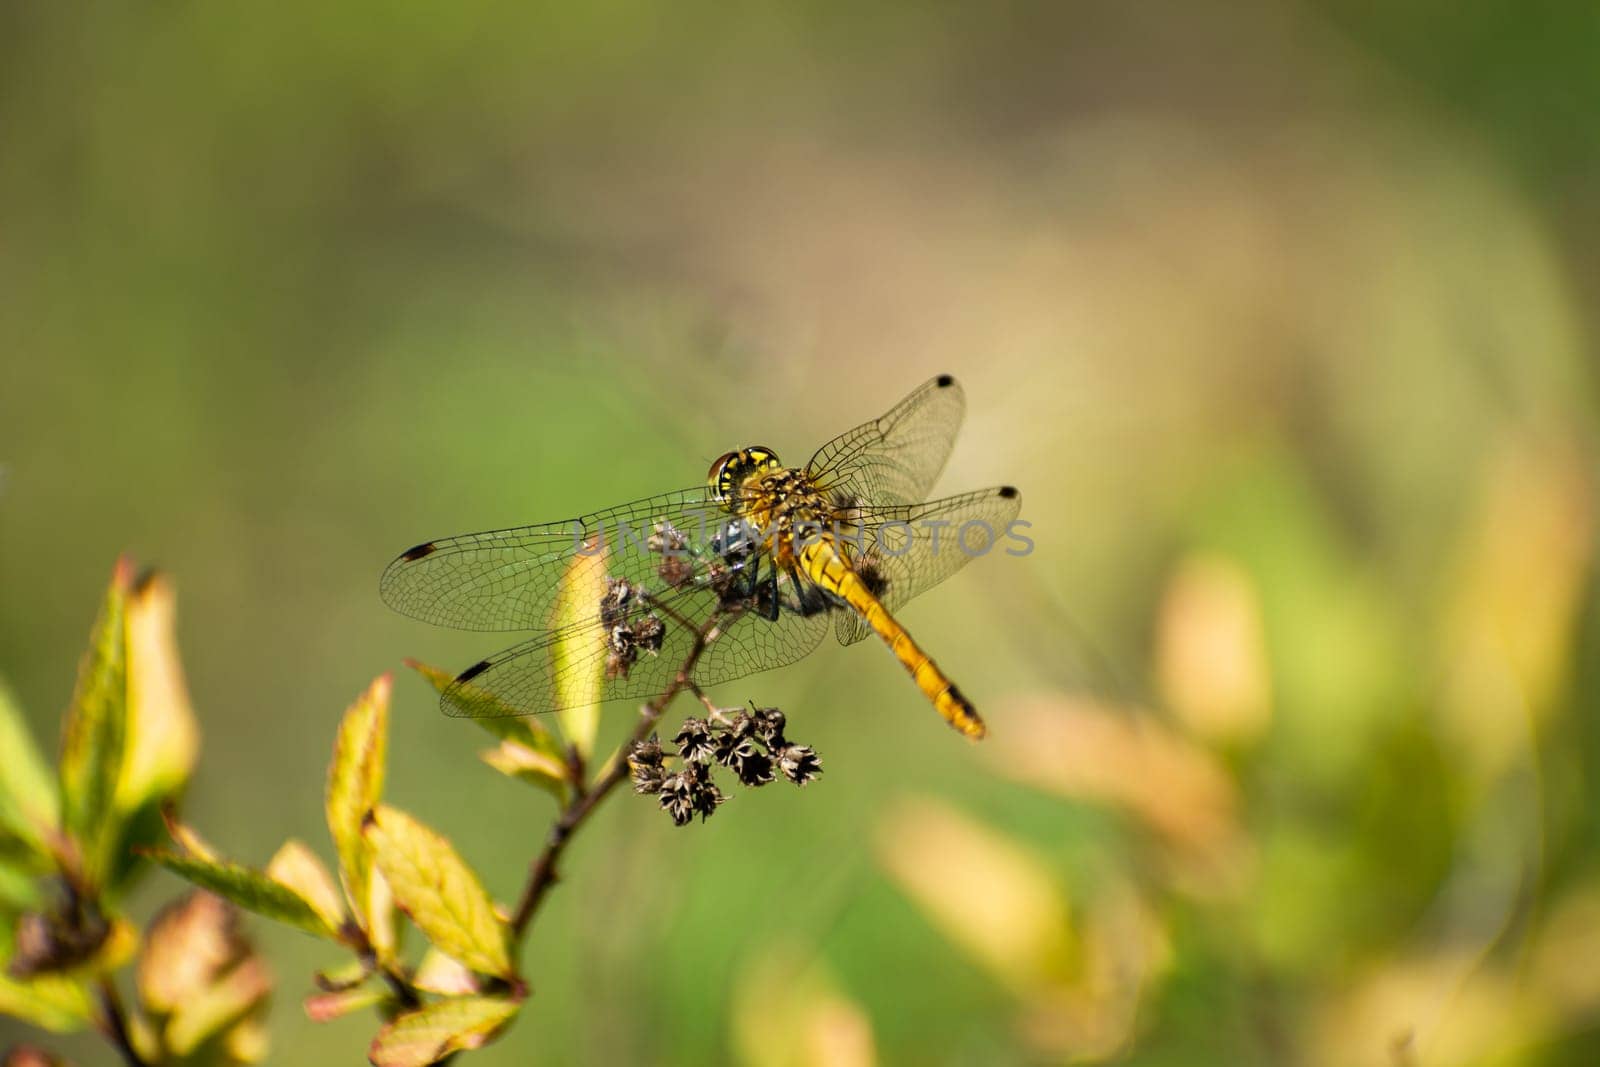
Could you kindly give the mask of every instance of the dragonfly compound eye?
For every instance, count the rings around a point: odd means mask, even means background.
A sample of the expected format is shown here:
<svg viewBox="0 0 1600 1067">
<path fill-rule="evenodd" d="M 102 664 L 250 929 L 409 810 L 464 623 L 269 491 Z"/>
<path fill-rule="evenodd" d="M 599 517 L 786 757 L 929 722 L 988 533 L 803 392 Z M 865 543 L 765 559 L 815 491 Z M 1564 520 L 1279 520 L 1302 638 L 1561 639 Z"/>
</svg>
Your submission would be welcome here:
<svg viewBox="0 0 1600 1067">
<path fill-rule="evenodd" d="M 719 500 L 726 502 L 732 499 L 737 493 L 739 486 L 747 477 L 780 467 L 780 461 L 773 451 L 763 446 L 751 446 L 736 452 L 726 453 L 715 461 L 708 472 L 708 483 Z"/>
</svg>

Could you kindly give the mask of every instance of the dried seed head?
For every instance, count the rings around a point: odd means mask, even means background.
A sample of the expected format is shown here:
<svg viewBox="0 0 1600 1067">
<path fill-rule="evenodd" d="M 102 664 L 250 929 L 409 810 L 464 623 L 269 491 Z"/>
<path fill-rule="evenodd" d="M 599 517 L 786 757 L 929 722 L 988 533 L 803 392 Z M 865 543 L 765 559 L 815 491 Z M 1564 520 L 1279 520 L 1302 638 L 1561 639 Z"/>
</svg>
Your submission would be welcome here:
<svg viewBox="0 0 1600 1067">
<path fill-rule="evenodd" d="M 782 748 L 776 753 L 778 768 L 785 778 L 797 785 L 803 786 L 814 779 L 823 772 L 815 752 L 810 746 L 798 745 L 789 745 Z"/>
<path fill-rule="evenodd" d="M 696 569 L 687 536 L 670 523 L 661 523 L 656 525 L 646 544 L 647 549 L 660 557 L 657 567 L 657 574 L 668 588 L 678 588 L 693 578 Z"/>
<path fill-rule="evenodd" d="M 692 786 L 683 772 L 665 776 L 659 791 L 659 805 L 672 819 L 675 825 L 682 826 L 692 821 L 694 811 L 691 794 Z"/>
<path fill-rule="evenodd" d="M 626 579 L 608 579 L 606 592 L 601 598 L 599 611 L 601 619 L 608 627 L 615 627 L 625 621 L 636 592 Z"/>
<path fill-rule="evenodd" d="M 732 769 L 743 784 L 749 786 L 759 786 L 773 781 L 772 759 L 765 753 L 759 750 L 753 740 L 736 736 L 730 731 L 718 735 L 714 749 L 714 756 L 719 763 Z"/>
<path fill-rule="evenodd" d="M 637 622 L 633 628 L 633 638 L 638 648 L 652 655 L 657 654 L 663 645 L 666 626 L 660 618 L 652 614 Z"/>
<path fill-rule="evenodd" d="M 685 761 L 692 763 L 704 763 L 711 759 L 713 739 L 710 725 L 703 719 L 691 717 L 685 719 L 679 732 L 674 739 L 674 743 L 678 746 L 679 754 Z"/>
<path fill-rule="evenodd" d="M 750 718 L 753 724 L 755 736 L 772 749 L 784 747 L 787 743 L 784 737 L 786 719 L 781 710 L 775 707 L 758 708 L 753 706 Z"/>
<path fill-rule="evenodd" d="M 659 793 L 667 776 L 664 766 L 664 754 L 653 736 L 649 741 L 640 742 L 633 745 L 627 756 L 635 793 L 645 795 Z"/>
<path fill-rule="evenodd" d="M 726 798 L 711 780 L 708 771 L 696 764 L 689 764 L 683 771 L 666 776 L 661 785 L 659 803 L 678 826 L 687 825 L 697 813 L 705 820 Z"/>
</svg>

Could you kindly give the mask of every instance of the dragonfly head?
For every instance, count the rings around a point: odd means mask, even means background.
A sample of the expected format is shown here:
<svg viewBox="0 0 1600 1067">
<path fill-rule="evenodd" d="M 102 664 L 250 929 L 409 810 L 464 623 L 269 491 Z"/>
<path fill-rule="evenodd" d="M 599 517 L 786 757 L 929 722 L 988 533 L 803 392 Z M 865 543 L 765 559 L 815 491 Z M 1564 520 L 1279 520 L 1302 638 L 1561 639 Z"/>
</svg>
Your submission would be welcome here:
<svg viewBox="0 0 1600 1067">
<path fill-rule="evenodd" d="M 781 462 L 774 451 L 764 446 L 750 446 L 737 451 L 724 454 L 713 463 L 708 473 L 708 483 L 717 499 L 726 505 L 734 500 L 742 483 L 748 478 L 781 467 Z"/>
</svg>

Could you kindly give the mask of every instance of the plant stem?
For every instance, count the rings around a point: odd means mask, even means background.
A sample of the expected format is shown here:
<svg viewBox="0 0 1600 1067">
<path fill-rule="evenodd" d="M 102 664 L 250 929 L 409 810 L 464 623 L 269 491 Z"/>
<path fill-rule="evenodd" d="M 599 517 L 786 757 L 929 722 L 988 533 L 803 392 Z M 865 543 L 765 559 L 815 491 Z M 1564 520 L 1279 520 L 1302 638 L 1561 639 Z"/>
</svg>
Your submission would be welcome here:
<svg viewBox="0 0 1600 1067">
<path fill-rule="evenodd" d="M 570 838 L 584 823 L 595 809 L 630 773 L 625 747 L 610 763 L 605 772 L 585 789 L 580 780 L 575 796 L 552 825 L 545 845 L 533 863 L 510 924 L 514 938 L 521 938 L 545 896 L 559 879 L 556 867 Z M 630 739 L 630 744 L 644 741 L 671 702 L 685 690 L 699 691 L 690 677 L 706 647 L 717 635 L 722 613 L 713 614 L 702 627 L 691 627 L 672 611 L 657 605 L 695 634 L 691 648 L 670 687 L 643 707 L 639 723 Z"/>
<path fill-rule="evenodd" d="M 100 979 L 97 990 L 101 1011 L 100 1027 L 104 1035 L 117 1050 L 128 1067 L 148 1067 L 133 1045 L 120 997 L 109 977 Z"/>
</svg>

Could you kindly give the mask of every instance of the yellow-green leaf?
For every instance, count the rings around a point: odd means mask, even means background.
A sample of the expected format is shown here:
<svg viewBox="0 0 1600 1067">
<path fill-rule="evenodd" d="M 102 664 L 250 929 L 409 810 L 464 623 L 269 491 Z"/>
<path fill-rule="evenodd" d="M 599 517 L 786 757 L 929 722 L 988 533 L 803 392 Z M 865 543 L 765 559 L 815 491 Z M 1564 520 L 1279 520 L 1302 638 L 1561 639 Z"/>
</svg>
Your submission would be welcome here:
<svg viewBox="0 0 1600 1067">
<path fill-rule="evenodd" d="M 377 1067 L 426 1067 L 455 1052 L 480 1048 L 499 1034 L 520 1009 L 520 1002 L 491 997 L 471 996 L 440 1001 L 401 1015 L 381 1029 L 369 1050 L 369 1060 Z"/>
<path fill-rule="evenodd" d="M 370 893 L 371 850 L 362 833 L 362 823 L 368 812 L 379 803 L 384 779 L 391 680 L 387 673 L 377 679 L 347 710 L 339 726 L 326 789 L 326 814 L 347 896 L 360 926 L 371 934 Z"/>
<path fill-rule="evenodd" d="M 482 715 L 473 717 L 471 721 L 501 740 L 516 743 L 559 761 L 564 760 L 561 742 L 538 720 L 518 711 L 490 692 L 468 685 L 469 701 L 476 708 L 489 709 Z M 408 658 L 405 662 L 439 692 L 443 693 L 455 680 L 451 672 Z"/>
<path fill-rule="evenodd" d="M 365 828 L 378 866 L 389 883 L 396 902 L 435 947 L 481 973 L 510 978 L 512 971 L 504 928 L 496 916 L 492 902 L 475 872 L 464 862 L 448 840 L 400 810 L 384 806 L 374 811 Z"/>
<path fill-rule="evenodd" d="M 271 977 L 263 962 L 250 955 L 228 972 L 181 1005 L 169 1020 L 165 1032 L 165 1045 L 180 1057 L 189 1055 L 208 1039 L 236 1023 L 265 999 L 271 990 Z"/>
<path fill-rule="evenodd" d="M 292 890 L 308 903 L 330 927 L 337 928 L 343 923 L 345 910 L 342 899 L 330 873 L 311 849 L 295 838 L 284 843 L 269 862 L 266 871 L 267 876 Z"/>
<path fill-rule="evenodd" d="M 337 929 L 329 925 L 317 911 L 296 892 L 263 873 L 228 861 L 203 859 L 166 852 L 146 853 L 151 859 L 196 885 L 214 893 L 253 913 L 331 940 L 338 940 Z"/>
<path fill-rule="evenodd" d="M 227 1061 L 236 1064 L 252 1064 L 264 1062 L 270 1050 L 270 1033 L 264 1019 L 265 1010 L 254 1011 L 228 1029 L 224 1035 L 221 1045 Z"/>
<path fill-rule="evenodd" d="M 551 793 L 559 800 L 565 799 L 567 782 L 571 774 L 570 768 L 565 762 L 512 741 L 502 741 L 498 747 L 480 752 L 480 758 L 491 767 L 503 774 L 531 783 Z"/>
<path fill-rule="evenodd" d="M 586 547 L 588 551 L 575 554 L 565 574 L 553 610 L 551 629 L 566 631 L 569 636 L 552 645 L 553 673 L 563 734 L 586 760 L 591 756 L 597 730 L 605 664 L 604 657 L 594 655 L 592 630 L 582 625 L 593 620 L 599 604 L 607 592 L 606 549 L 603 540 L 591 540 Z"/>
<path fill-rule="evenodd" d="M 114 798 L 119 811 L 130 814 L 149 801 L 178 793 L 189 778 L 198 751 L 199 736 L 175 642 L 175 597 L 170 582 L 163 576 L 155 575 L 137 585 L 127 603 L 125 616 L 127 689 L 127 721 L 124 754 Z"/>
<path fill-rule="evenodd" d="M 403 927 L 399 920 L 393 893 L 386 878 L 381 870 L 375 868 L 370 872 L 368 882 L 369 889 L 366 913 L 369 924 L 367 931 L 369 942 L 377 958 L 384 963 L 393 962 L 398 955 Z"/>
<path fill-rule="evenodd" d="M 113 816 L 113 799 L 123 757 L 127 708 L 125 610 L 134 579 L 130 560 L 119 559 L 99 617 L 92 632 L 90 647 L 82 661 L 73 700 L 66 714 L 58 769 L 63 827 L 78 848 L 85 878 L 92 884 L 102 884 L 112 843 L 119 838 L 120 828 Z"/>
<path fill-rule="evenodd" d="M 35 1026 L 58 1033 L 67 1033 L 83 1029 L 92 1018 L 92 1003 L 85 984 L 81 981 L 60 975 L 46 974 L 27 979 L 15 979 L 0 968 L 0 1013 L 21 1019 Z"/>
<path fill-rule="evenodd" d="M 57 826 L 59 821 L 59 796 L 51 776 L 30 734 L 11 690 L 0 679 L 0 749 L 5 755 L 0 761 L 0 827 L 25 843 L 34 854 L 41 857 L 49 854 L 44 839 L 47 829 Z"/>
<path fill-rule="evenodd" d="M 219 856 L 219 852 L 190 827 L 180 821 L 173 806 L 163 806 L 161 813 L 167 832 L 174 842 L 188 855 L 205 860 L 216 860 Z"/>
</svg>

